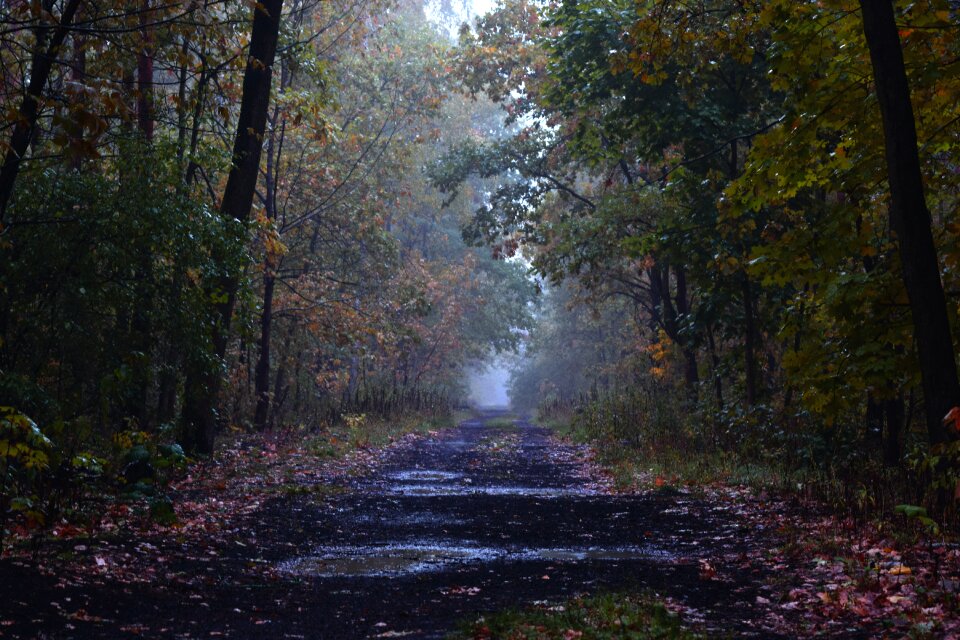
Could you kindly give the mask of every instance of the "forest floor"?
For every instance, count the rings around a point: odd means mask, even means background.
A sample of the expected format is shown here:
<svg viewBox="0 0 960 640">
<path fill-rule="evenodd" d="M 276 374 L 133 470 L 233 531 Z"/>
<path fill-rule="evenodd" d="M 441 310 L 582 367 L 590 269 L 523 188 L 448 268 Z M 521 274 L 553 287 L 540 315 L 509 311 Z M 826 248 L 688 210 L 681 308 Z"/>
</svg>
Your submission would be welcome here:
<svg viewBox="0 0 960 640">
<path fill-rule="evenodd" d="M 104 515 L 95 534 L 63 526 L 34 560 L 21 550 L 0 559 L 0 636 L 14 638 L 113 638 L 130 636 L 184 638 L 442 638 L 459 625 L 496 610 L 529 606 L 558 611 L 569 598 L 600 592 L 647 593 L 663 602 L 696 632 L 724 637 L 794 637 L 818 634 L 839 637 L 951 637 L 960 625 L 955 616 L 960 567 L 956 549 L 943 545 L 906 554 L 844 528 L 844 522 L 737 488 L 687 489 L 653 485 L 648 492 L 618 493 L 587 447 L 558 440 L 547 430 L 490 412 L 449 429 L 404 437 L 383 448 L 361 449 L 344 460 L 322 460 L 314 452 L 263 442 L 232 447 L 214 462 L 199 465 L 175 487 L 178 525 L 134 527 L 121 506 Z M 485 637 L 481 622 L 467 636 Z M 578 630 L 557 637 L 578 638 Z"/>
</svg>

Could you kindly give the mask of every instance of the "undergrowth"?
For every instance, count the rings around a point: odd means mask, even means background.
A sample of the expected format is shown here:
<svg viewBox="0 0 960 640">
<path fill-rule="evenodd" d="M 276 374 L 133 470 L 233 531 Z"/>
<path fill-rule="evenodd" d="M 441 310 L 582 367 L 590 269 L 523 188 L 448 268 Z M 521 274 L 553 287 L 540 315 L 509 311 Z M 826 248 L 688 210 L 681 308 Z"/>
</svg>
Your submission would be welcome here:
<svg viewBox="0 0 960 640">
<path fill-rule="evenodd" d="M 400 437 L 409 433 L 424 433 L 454 426 L 469 416 L 469 412 L 457 411 L 449 414 L 427 417 L 415 415 L 410 415 L 387 419 L 358 414 L 345 415 L 342 422 L 328 427 L 318 433 L 308 436 L 305 441 L 305 448 L 319 457 L 341 458 L 354 450 L 381 447 Z"/>
<path fill-rule="evenodd" d="M 449 640 L 614 640 L 691 640 L 702 637 L 684 628 L 679 617 L 668 611 L 666 607 L 647 594 L 604 594 L 589 597 L 577 598 L 555 605 L 544 604 L 529 608 L 499 612 L 462 625 L 458 631 L 448 636 Z"/>
<path fill-rule="evenodd" d="M 921 434 L 908 434 L 899 467 L 884 466 L 878 443 L 855 422 L 845 425 L 820 426 L 803 414 L 786 416 L 764 405 L 746 409 L 728 407 L 723 411 L 704 403 L 696 404 L 674 390 L 651 386 L 589 400 L 562 412 L 554 410 L 542 413 L 537 421 L 565 437 L 594 445 L 600 463 L 610 471 L 619 488 L 678 486 L 743 485 L 760 492 L 774 492 L 815 500 L 838 513 L 862 521 L 892 521 L 914 529 L 917 523 L 905 521 L 903 505 L 923 505 L 938 522 L 934 532 L 926 518 L 921 524 L 934 533 L 957 530 L 956 501 L 943 498 L 942 486 L 953 487 L 952 469 L 937 469 L 937 457 L 924 452 Z"/>
<path fill-rule="evenodd" d="M 142 515 L 145 520 L 164 525 L 176 525 L 175 494 L 170 484 L 187 476 L 198 461 L 188 458 L 167 432 L 150 433 L 134 430 L 118 432 L 109 442 L 95 443 L 91 449 L 79 450 L 71 445 L 71 440 L 50 429 L 55 438 L 47 438 L 29 418 L 0 406 L 0 552 L 12 545 L 22 547 L 29 545 L 35 553 L 43 543 L 65 531 L 88 530 L 92 534 L 103 513 L 118 510 Z M 391 419 L 346 414 L 339 422 L 317 431 L 303 427 L 280 429 L 266 433 L 250 433 L 237 428 L 221 439 L 215 464 L 221 464 L 237 450 L 273 452 L 289 450 L 305 451 L 322 459 L 339 460 L 358 450 L 379 448 L 409 433 L 424 433 L 452 426 L 468 416 L 465 412 L 442 412 L 429 416 L 411 414 Z M 283 495 L 308 494 L 318 498 L 339 490 L 322 484 L 303 484 L 293 479 L 272 489 Z M 266 457 L 250 462 L 244 472 L 254 477 L 266 474 L 270 465 Z"/>
</svg>

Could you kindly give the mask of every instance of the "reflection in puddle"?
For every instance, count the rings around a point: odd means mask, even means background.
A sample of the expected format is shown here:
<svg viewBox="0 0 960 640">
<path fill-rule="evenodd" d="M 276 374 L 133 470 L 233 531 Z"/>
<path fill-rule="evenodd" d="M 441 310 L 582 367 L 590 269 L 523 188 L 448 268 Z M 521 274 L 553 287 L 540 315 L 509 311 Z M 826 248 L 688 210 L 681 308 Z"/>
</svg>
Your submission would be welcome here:
<svg viewBox="0 0 960 640">
<path fill-rule="evenodd" d="M 450 440 L 425 440 L 420 444 L 427 446 L 440 446 L 451 449 L 462 449 L 470 447 L 471 443 L 463 439 L 454 439 Z"/>
<path fill-rule="evenodd" d="M 345 576 L 382 576 L 421 572 L 439 569 L 446 565 L 476 561 L 492 560 L 503 554 L 502 550 L 487 548 L 425 545 L 421 546 L 347 547 L 333 547 L 325 549 L 321 555 L 300 558 L 280 563 L 279 570 L 289 573 L 322 577 Z"/>
<path fill-rule="evenodd" d="M 629 548 L 600 549 L 596 548 L 580 549 L 541 549 L 528 551 L 530 558 L 555 562 L 575 562 L 591 560 L 608 561 L 652 560 L 650 559 L 666 560 L 671 559 L 673 555 L 661 549 L 628 547 Z"/>
<path fill-rule="evenodd" d="M 548 498 L 553 497 L 590 495 L 589 491 L 580 488 L 560 487 L 510 486 L 497 485 L 488 486 L 465 484 L 451 485 L 425 484 L 413 484 L 393 485 L 386 488 L 387 492 L 397 495 L 430 496 L 455 496 L 484 495 L 507 496 L 524 496 Z"/>
<path fill-rule="evenodd" d="M 424 482 L 436 482 L 453 481 L 461 478 L 464 474 L 452 472 L 436 470 L 409 470 L 390 474 L 388 477 L 393 480 L 403 482 L 415 481 Z"/>
<path fill-rule="evenodd" d="M 502 560 L 520 562 L 543 561 L 561 563 L 669 560 L 673 556 L 664 550 L 648 547 L 624 547 L 607 549 L 595 548 L 554 548 L 510 550 L 506 548 L 439 545 L 407 545 L 359 547 L 355 546 L 327 547 L 318 555 L 287 560 L 278 566 L 280 571 L 303 576 L 334 577 L 391 576 L 441 570 L 452 565 Z"/>
<path fill-rule="evenodd" d="M 464 520 L 431 512 L 415 512 L 411 513 L 385 517 L 381 515 L 361 515 L 353 518 L 354 522 L 361 523 L 375 523 L 379 525 L 398 525 L 402 526 L 423 525 L 439 526 L 444 525 L 455 525 L 464 524 Z"/>
</svg>

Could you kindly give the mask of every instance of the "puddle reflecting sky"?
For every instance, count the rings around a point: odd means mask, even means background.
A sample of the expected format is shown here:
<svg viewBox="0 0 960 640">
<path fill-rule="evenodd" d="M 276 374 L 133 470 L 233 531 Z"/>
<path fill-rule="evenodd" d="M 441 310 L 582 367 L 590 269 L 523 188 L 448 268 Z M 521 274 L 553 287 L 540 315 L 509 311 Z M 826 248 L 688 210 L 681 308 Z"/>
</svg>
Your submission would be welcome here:
<svg viewBox="0 0 960 640">
<path fill-rule="evenodd" d="M 391 485 L 384 488 L 387 493 L 395 495 L 424 496 L 459 496 L 482 495 L 509 496 L 524 496 L 544 498 L 578 496 L 589 495 L 588 491 L 579 488 L 561 487 L 511 486 L 497 485 L 445 484 L 408 483 L 410 484 Z"/>
<path fill-rule="evenodd" d="M 545 561 L 559 563 L 645 561 L 653 560 L 662 561 L 672 559 L 672 554 L 654 547 L 576 548 L 526 548 L 518 549 L 438 544 L 417 545 L 357 546 L 341 546 L 324 548 L 315 555 L 292 559 L 278 564 L 279 571 L 302 576 L 329 577 L 396 576 L 429 571 L 436 571 L 463 564 L 504 560 L 519 562 Z"/>
</svg>

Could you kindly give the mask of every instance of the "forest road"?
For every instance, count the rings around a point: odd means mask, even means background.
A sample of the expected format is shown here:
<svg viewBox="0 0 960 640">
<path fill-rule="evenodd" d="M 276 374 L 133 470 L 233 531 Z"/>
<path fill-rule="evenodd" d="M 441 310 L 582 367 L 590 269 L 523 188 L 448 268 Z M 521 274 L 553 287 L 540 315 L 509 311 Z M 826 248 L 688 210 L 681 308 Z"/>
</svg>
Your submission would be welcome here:
<svg viewBox="0 0 960 640">
<path fill-rule="evenodd" d="M 767 535 L 749 529 L 735 514 L 737 504 L 705 501 L 675 490 L 637 495 L 613 495 L 582 446 L 558 441 L 548 430 L 489 411 L 458 426 L 389 450 L 374 473 L 346 480 L 342 489 L 321 498 L 309 492 L 276 498 L 250 516 L 241 528 L 258 541 L 258 549 L 224 540 L 215 550 L 216 567 L 184 557 L 178 569 L 207 577 L 194 587 L 126 585 L 73 594 L 76 602 L 82 598 L 84 616 L 31 637 L 58 638 L 116 637 L 231 638 L 314 638 L 334 640 L 369 638 L 441 638 L 463 620 L 472 620 L 489 611 L 607 590 L 646 589 L 684 605 L 708 627 L 738 636 L 770 637 L 752 633 L 743 621 L 756 618 L 755 604 L 763 576 L 727 571 L 721 581 L 705 563 L 735 566 L 747 541 Z"/>
</svg>

